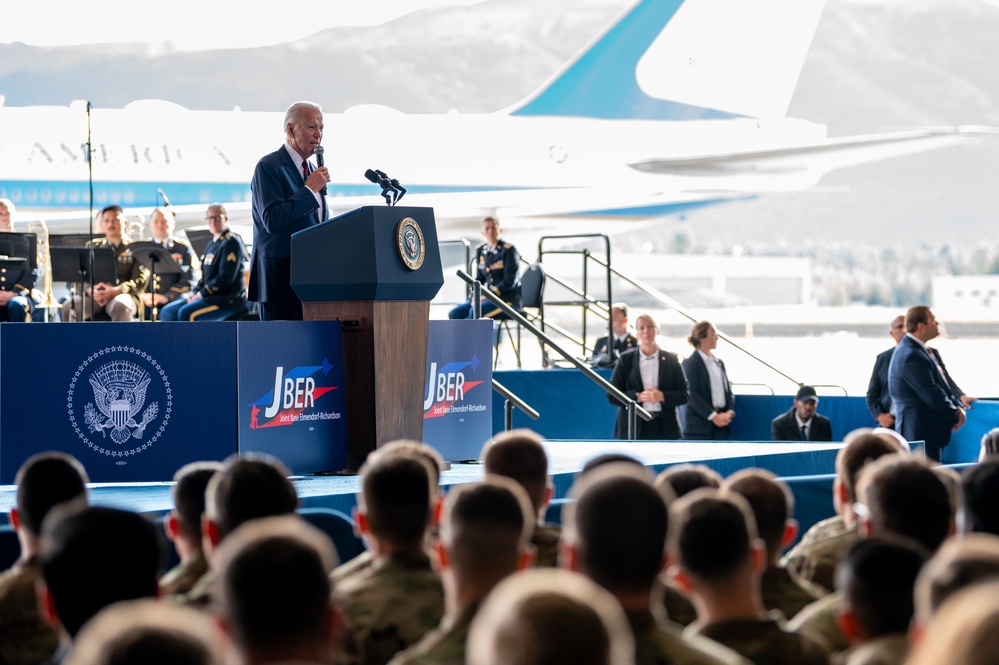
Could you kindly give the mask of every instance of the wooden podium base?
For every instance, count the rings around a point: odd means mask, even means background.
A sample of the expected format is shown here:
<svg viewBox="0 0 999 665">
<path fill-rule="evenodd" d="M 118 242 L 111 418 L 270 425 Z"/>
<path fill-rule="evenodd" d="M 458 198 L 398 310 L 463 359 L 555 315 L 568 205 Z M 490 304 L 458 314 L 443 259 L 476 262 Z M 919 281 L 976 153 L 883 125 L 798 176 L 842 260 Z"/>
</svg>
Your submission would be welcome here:
<svg viewBox="0 0 999 665">
<path fill-rule="evenodd" d="M 343 357 L 345 378 L 348 442 L 348 471 L 356 472 L 374 448 L 397 439 L 422 440 L 423 422 L 423 394 L 426 366 L 429 307 L 429 301 L 329 301 L 303 303 L 303 316 L 306 321 L 338 320 L 342 322 Z"/>
</svg>

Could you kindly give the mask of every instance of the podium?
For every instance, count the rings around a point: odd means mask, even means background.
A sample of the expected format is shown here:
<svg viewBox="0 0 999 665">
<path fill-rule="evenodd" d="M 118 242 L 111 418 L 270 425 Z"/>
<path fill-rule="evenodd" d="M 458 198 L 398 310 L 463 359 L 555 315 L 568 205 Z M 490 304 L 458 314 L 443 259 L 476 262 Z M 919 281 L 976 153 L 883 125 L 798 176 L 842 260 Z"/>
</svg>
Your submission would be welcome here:
<svg viewBox="0 0 999 665">
<path fill-rule="evenodd" d="M 422 207 L 366 206 L 294 234 L 291 241 L 291 284 L 303 303 L 303 320 L 341 320 L 345 377 L 348 442 L 348 470 L 356 471 L 374 448 L 398 438 L 422 440 L 423 392 L 426 368 L 429 304 L 444 283 L 433 209 Z"/>
</svg>

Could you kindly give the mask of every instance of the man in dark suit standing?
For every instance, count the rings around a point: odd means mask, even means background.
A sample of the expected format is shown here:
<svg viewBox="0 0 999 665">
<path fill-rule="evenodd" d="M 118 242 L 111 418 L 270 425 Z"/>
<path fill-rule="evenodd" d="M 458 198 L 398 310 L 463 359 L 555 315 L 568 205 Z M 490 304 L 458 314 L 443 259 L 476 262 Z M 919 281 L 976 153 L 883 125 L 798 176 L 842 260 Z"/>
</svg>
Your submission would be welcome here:
<svg viewBox="0 0 999 665">
<path fill-rule="evenodd" d="M 867 392 L 866 401 L 870 412 L 880 427 L 893 428 L 895 424 L 895 417 L 892 412 L 892 406 L 888 383 L 888 368 L 895 346 L 877 355 Z M 889 333 L 897 345 L 905 333 L 905 316 L 899 315 L 891 322 Z"/>
<path fill-rule="evenodd" d="M 616 364 L 618 359 L 624 352 L 638 347 L 638 340 L 630 333 L 628 323 L 628 305 L 622 302 L 613 303 L 611 310 L 611 327 L 613 334 L 612 343 L 608 344 L 608 336 L 598 338 L 593 348 L 593 354 L 591 358 L 595 365 L 602 367 L 612 367 Z"/>
<path fill-rule="evenodd" d="M 248 299 L 257 303 L 261 320 L 303 320 L 302 305 L 290 284 L 291 263 L 290 256 L 290 239 L 292 234 L 326 220 L 327 212 L 323 190 L 330 179 L 326 166 L 316 168 L 309 160 L 321 142 L 324 128 L 321 107 L 310 102 L 297 102 L 288 108 L 285 118 L 286 144 L 274 152 L 261 158 L 255 169 L 251 185 L 254 234 L 249 282 Z"/>
<path fill-rule="evenodd" d="M 896 411 L 896 428 L 908 441 L 924 440 L 926 457 L 939 461 L 941 449 L 949 444 L 951 432 L 961 427 L 966 419 L 965 404 L 955 395 L 942 366 L 926 344 L 939 334 L 939 324 L 927 306 L 920 305 L 909 309 L 905 317 L 906 335 L 900 340 L 891 359 L 888 373 L 890 395 Z"/>
<path fill-rule="evenodd" d="M 802 385 L 797 392 L 791 409 L 771 421 L 771 433 L 773 441 L 832 441 L 831 423 L 827 418 L 815 412 L 819 399 L 813 386 Z"/>
</svg>

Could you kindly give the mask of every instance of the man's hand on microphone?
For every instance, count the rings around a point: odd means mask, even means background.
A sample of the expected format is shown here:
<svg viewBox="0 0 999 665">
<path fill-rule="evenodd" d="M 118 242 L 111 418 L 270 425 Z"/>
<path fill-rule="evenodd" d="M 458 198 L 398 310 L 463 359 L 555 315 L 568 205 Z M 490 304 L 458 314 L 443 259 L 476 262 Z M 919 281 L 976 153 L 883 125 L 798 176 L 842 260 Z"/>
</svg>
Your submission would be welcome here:
<svg viewBox="0 0 999 665">
<path fill-rule="evenodd" d="M 327 167 L 323 166 L 315 169 L 309 176 L 305 183 L 307 187 L 315 193 L 319 193 L 319 191 L 329 183 L 331 179 Z"/>
</svg>

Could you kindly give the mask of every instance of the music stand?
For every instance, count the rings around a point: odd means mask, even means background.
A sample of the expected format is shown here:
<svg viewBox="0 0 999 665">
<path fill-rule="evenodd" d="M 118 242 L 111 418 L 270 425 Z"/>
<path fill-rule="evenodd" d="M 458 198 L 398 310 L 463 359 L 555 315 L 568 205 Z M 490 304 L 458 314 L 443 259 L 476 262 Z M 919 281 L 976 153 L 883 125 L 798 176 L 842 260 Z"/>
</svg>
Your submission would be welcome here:
<svg viewBox="0 0 999 665">
<path fill-rule="evenodd" d="M 208 245 L 213 240 L 213 235 L 211 231 L 205 230 L 186 229 L 185 232 L 195 255 L 199 258 L 203 256 Z"/>
<path fill-rule="evenodd" d="M 129 246 L 135 260 L 139 262 L 150 271 L 150 284 L 153 288 L 151 321 L 156 321 L 159 309 L 156 303 L 155 295 L 156 275 L 177 274 L 184 274 L 183 266 L 176 262 L 169 251 L 157 242 L 151 241 L 132 242 Z"/>
<path fill-rule="evenodd" d="M 80 247 L 50 246 L 50 252 L 53 280 L 62 282 L 73 283 L 79 286 L 79 294 L 85 293 L 85 285 L 92 285 L 102 282 L 113 284 L 117 283 L 116 257 L 114 250 L 110 246 L 102 247 Z M 91 251 L 93 255 L 93 275 L 89 274 Z M 93 301 L 92 303 L 92 319 L 93 317 Z"/>
</svg>

